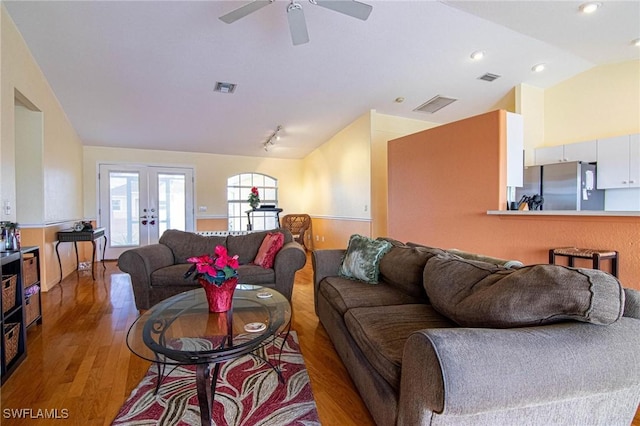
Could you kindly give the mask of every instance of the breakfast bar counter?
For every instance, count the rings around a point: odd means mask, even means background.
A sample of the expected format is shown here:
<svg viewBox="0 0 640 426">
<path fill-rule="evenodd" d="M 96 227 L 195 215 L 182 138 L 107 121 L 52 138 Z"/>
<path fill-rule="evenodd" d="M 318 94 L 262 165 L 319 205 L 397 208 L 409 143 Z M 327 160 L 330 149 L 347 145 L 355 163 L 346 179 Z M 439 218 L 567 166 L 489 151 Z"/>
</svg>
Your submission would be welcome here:
<svg viewBox="0 0 640 426">
<path fill-rule="evenodd" d="M 486 215 L 528 216 L 526 217 L 536 216 L 587 216 L 610 217 L 640 217 L 640 211 L 593 211 L 585 210 L 581 211 L 565 210 L 489 210 Z"/>
</svg>

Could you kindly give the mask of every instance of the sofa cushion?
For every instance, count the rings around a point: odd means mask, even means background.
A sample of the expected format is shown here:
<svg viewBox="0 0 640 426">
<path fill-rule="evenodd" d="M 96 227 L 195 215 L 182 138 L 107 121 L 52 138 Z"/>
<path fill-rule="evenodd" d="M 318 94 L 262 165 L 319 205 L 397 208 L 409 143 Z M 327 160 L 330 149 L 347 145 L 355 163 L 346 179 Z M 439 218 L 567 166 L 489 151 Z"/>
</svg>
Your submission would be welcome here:
<svg viewBox="0 0 640 426">
<path fill-rule="evenodd" d="M 187 258 L 207 254 L 212 254 L 217 245 L 226 246 L 226 236 L 204 236 L 189 232 L 170 229 L 165 231 L 159 240 L 159 243 L 166 245 L 172 250 L 175 263 L 187 263 Z"/>
<path fill-rule="evenodd" d="M 272 268 L 277 252 L 283 247 L 284 235 L 278 232 L 272 233 L 271 232 L 266 234 L 259 248 L 257 255 L 252 263 L 265 268 Z"/>
<path fill-rule="evenodd" d="M 439 312 L 462 326 L 502 328 L 548 324 L 565 320 L 574 320 L 604 325 L 613 323 L 621 317 L 624 307 L 624 292 L 618 280 L 610 274 L 598 270 L 573 268 L 557 265 L 532 265 L 514 269 L 508 269 L 488 263 L 464 259 L 446 254 L 433 257 L 427 262 L 424 273 L 424 285 L 430 301 Z"/>
<path fill-rule="evenodd" d="M 151 283 L 152 287 L 166 287 L 185 286 L 185 291 L 191 288 L 199 287 L 198 282 L 191 276 L 184 279 L 184 275 L 190 267 L 190 264 L 179 263 L 159 269 L 151 273 Z"/>
<path fill-rule="evenodd" d="M 421 303 L 425 300 L 408 295 L 389 285 L 382 283 L 383 284 L 373 286 L 365 282 L 339 277 L 334 276 L 326 278 L 320 282 L 318 291 L 331 305 L 335 309 L 342 315 L 349 309 L 356 307 L 390 305 L 396 305 L 412 303 Z"/>
<path fill-rule="evenodd" d="M 359 280 L 373 284 L 378 283 L 379 269 L 379 263 L 384 254 L 388 252 L 392 246 L 388 241 L 380 240 L 376 240 L 356 234 L 350 237 L 347 249 L 339 269 L 339 275 L 345 277 Z"/>
<path fill-rule="evenodd" d="M 345 315 L 345 324 L 351 335 L 369 362 L 380 375 L 395 389 L 399 390 L 404 343 L 411 334 L 416 331 L 429 328 L 453 328 L 455 324 L 434 310 L 432 306 L 425 304 L 408 304 L 402 305 L 355 308 L 349 310 Z"/>
<path fill-rule="evenodd" d="M 238 282 L 241 283 L 253 284 L 258 285 L 271 284 L 275 282 L 275 273 L 274 269 L 270 269 L 264 268 L 260 266 L 252 264 L 247 264 L 245 265 L 240 265 L 238 269 Z"/>
<path fill-rule="evenodd" d="M 405 245 L 401 245 L 392 243 L 393 247 L 383 256 L 380 262 L 380 280 L 391 285 L 408 294 L 414 297 L 422 298 L 426 300 L 426 295 L 422 281 L 424 268 L 428 259 L 437 254 L 443 254 L 445 251 L 436 248 L 418 247 L 412 247 Z"/>
<path fill-rule="evenodd" d="M 516 268 L 524 266 L 523 263 L 517 260 L 511 260 L 503 259 L 485 255 L 468 252 L 456 249 L 447 249 L 446 252 L 450 253 L 465 259 L 482 261 L 483 262 L 495 264 L 499 266 L 502 266 L 507 269 Z"/>
</svg>

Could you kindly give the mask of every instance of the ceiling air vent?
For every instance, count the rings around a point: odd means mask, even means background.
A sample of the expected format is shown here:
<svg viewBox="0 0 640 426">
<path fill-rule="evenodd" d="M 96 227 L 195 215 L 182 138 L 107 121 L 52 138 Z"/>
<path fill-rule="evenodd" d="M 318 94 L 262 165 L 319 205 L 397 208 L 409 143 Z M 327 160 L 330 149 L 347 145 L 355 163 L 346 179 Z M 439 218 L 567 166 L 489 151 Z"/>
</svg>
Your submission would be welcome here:
<svg viewBox="0 0 640 426">
<path fill-rule="evenodd" d="M 480 80 L 483 80 L 488 82 L 492 82 L 501 76 L 499 75 L 498 75 L 490 73 L 487 73 L 477 78 Z"/>
<path fill-rule="evenodd" d="M 413 110 L 416 111 L 428 113 L 433 113 L 456 101 L 457 99 L 445 97 L 438 95 L 429 100 Z"/>
<path fill-rule="evenodd" d="M 226 93 L 230 94 L 234 92 L 236 88 L 236 84 L 230 83 L 220 82 L 216 82 L 215 86 L 214 91 L 224 93 Z"/>
</svg>

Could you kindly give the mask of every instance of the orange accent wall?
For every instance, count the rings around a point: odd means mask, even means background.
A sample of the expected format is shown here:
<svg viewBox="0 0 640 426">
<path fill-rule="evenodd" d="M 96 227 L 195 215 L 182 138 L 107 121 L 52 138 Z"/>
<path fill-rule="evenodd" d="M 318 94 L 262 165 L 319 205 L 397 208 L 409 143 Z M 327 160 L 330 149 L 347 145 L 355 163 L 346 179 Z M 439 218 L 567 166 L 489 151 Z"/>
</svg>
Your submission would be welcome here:
<svg viewBox="0 0 640 426">
<path fill-rule="evenodd" d="M 505 145 L 505 111 L 494 111 L 390 141 L 388 145 L 389 187 L 389 236 L 404 241 L 412 241 L 443 248 L 455 248 L 504 258 L 517 259 L 529 264 L 548 263 L 548 250 L 555 247 L 572 246 L 619 251 L 620 280 L 625 287 L 640 289 L 640 217 L 556 216 L 505 216 L 487 215 L 488 210 L 504 209 L 506 167 L 504 160 Z M 576 262 L 576 266 L 590 267 L 588 262 Z M 607 270 L 608 264 L 604 262 L 603 269 Z"/>
</svg>

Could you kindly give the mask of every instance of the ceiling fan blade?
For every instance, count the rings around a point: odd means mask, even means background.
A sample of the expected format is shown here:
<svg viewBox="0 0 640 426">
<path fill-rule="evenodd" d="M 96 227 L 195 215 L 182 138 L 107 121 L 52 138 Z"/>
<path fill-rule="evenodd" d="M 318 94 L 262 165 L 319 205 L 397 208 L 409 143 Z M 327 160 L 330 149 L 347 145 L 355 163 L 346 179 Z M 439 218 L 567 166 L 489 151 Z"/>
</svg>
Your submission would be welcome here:
<svg viewBox="0 0 640 426">
<path fill-rule="evenodd" d="M 287 8 L 287 14 L 293 45 L 300 45 L 309 42 L 309 38 L 304 13 L 302 7 L 297 3 L 292 3 Z"/>
<path fill-rule="evenodd" d="M 232 23 L 262 8 L 274 2 L 276 0 L 255 0 L 218 18 L 222 21 L 228 24 Z"/>
<path fill-rule="evenodd" d="M 352 17 L 363 20 L 367 20 L 373 8 L 371 5 L 370 5 L 353 0 L 311 0 L 312 3 Z"/>
</svg>

